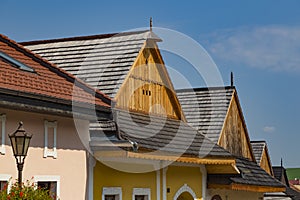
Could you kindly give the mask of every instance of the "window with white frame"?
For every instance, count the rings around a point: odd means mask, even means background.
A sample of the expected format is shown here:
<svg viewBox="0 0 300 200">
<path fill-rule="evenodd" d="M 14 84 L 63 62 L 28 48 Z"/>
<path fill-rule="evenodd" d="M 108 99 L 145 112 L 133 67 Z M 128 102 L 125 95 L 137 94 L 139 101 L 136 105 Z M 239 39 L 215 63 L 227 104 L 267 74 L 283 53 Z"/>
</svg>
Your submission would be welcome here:
<svg viewBox="0 0 300 200">
<path fill-rule="evenodd" d="M 11 185 L 11 181 L 10 183 L 11 177 L 11 175 L 5 174 L 0 174 L 0 191 L 5 190 L 3 189 L 7 189 L 7 192 L 9 192 Z"/>
<path fill-rule="evenodd" d="M 133 193 L 132 200 L 151 200 L 151 192 L 150 188 L 133 188 Z"/>
<path fill-rule="evenodd" d="M 5 141 L 6 129 L 5 124 L 6 126 L 6 116 L 5 114 L 1 114 L 0 117 L 0 127 L 1 125 L 0 129 L 1 133 L 0 134 L 0 154 L 3 154 L 4 156 L 5 152 Z"/>
<path fill-rule="evenodd" d="M 122 191 L 121 187 L 103 187 L 102 192 L 102 200 L 122 200 Z"/>
<path fill-rule="evenodd" d="M 53 200 L 59 199 L 60 193 L 60 177 L 58 176 L 34 176 L 34 180 L 35 184 L 36 187 L 46 189 L 48 192 L 49 190 L 49 195 Z"/>
<path fill-rule="evenodd" d="M 4 181 L 0 180 L 0 191 L 4 190 L 6 186 L 7 182 L 8 181 Z"/>
<path fill-rule="evenodd" d="M 44 145 L 45 143 L 44 150 L 44 157 L 50 157 L 57 158 L 57 151 L 56 147 L 57 137 L 57 121 L 49 121 L 45 120 L 44 123 L 44 129 L 45 127 L 44 134 Z"/>
</svg>

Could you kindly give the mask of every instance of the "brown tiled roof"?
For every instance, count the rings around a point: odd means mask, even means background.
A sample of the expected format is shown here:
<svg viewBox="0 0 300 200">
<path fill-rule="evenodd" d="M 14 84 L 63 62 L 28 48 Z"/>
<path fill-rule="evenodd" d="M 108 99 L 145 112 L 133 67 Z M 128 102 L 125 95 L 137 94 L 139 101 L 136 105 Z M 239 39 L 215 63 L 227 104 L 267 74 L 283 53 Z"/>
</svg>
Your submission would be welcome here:
<svg viewBox="0 0 300 200">
<path fill-rule="evenodd" d="M 300 185 L 300 180 L 298 179 L 294 179 L 296 180 L 289 180 L 289 183 L 292 185 Z"/>
<path fill-rule="evenodd" d="M 0 34 L 0 52 L 25 65 L 32 69 L 32 72 L 20 69 L 13 63 L 5 59 L 0 57 L 0 89 L 2 90 L 19 92 L 29 94 L 35 96 L 51 98 L 65 101 L 69 103 L 73 101 L 75 102 L 92 104 L 104 108 L 110 108 L 111 99 L 103 93 L 90 87 L 83 82 L 72 75 L 59 68 L 15 42 L 16 41 L 11 40 L 5 36 Z"/>
</svg>

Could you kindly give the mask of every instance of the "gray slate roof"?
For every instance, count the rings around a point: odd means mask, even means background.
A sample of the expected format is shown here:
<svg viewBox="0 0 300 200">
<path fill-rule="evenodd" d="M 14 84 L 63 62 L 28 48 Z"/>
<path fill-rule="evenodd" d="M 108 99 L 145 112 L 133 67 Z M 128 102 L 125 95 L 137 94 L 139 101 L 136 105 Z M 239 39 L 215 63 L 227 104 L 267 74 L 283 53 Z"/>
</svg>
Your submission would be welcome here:
<svg viewBox="0 0 300 200">
<path fill-rule="evenodd" d="M 49 40 L 26 42 L 20 43 L 59 67 L 80 78 L 95 88 L 97 88 L 111 97 L 114 97 L 124 80 L 146 40 L 150 38 L 158 41 L 160 40 L 153 32 L 147 31 L 139 31 L 135 32 L 131 32 L 115 34 L 109 34 L 90 36 L 68 38 Z"/>
<path fill-rule="evenodd" d="M 261 160 L 264 148 L 265 148 L 266 144 L 266 142 L 264 141 L 251 141 L 251 144 L 255 159 L 259 166 L 261 161 Z"/>
<path fill-rule="evenodd" d="M 161 153 L 174 153 L 180 155 L 182 154 L 195 157 L 207 157 L 211 156 L 226 157 L 232 157 L 230 153 L 207 138 L 202 134 L 184 122 L 179 120 L 163 118 L 162 117 L 145 115 L 145 114 L 122 111 L 118 111 L 117 124 L 122 138 L 132 142 L 136 142 L 140 148 L 147 149 L 151 151 L 158 151 Z M 92 136 L 91 147 L 93 150 L 93 145 L 97 147 L 97 141 L 102 141 L 96 136 L 101 137 L 106 136 L 111 137 L 111 131 L 105 128 L 100 124 L 97 132 L 95 123 L 94 126 L 94 130 L 91 132 Z M 113 138 L 113 143 L 116 142 L 116 138 Z M 105 135 L 102 135 L 104 131 Z"/>
<path fill-rule="evenodd" d="M 239 157 L 237 158 L 236 159 L 236 165 L 239 170 L 242 173 L 235 175 L 221 175 L 223 174 L 215 175 L 208 175 L 208 183 L 215 184 L 224 184 L 228 185 L 232 183 L 250 185 L 259 186 L 280 187 L 285 187 L 282 183 L 273 177 L 271 176 L 259 166 L 255 163 L 245 158 Z"/>
<path fill-rule="evenodd" d="M 206 88 L 186 89 L 176 90 L 178 98 L 188 123 L 193 127 L 198 130 L 212 140 L 212 141 L 217 142 L 219 138 L 221 131 L 225 118 L 235 87 L 212 87 L 210 88 Z"/>
<path fill-rule="evenodd" d="M 258 165 L 255 163 L 245 158 L 238 158 L 236 164 L 238 168 L 241 172 L 242 177 L 236 177 L 231 179 L 236 183 L 247 184 L 252 185 L 271 186 L 276 186 L 280 187 L 284 186 L 283 184 L 270 175 Z"/>
<path fill-rule="evenodd" d="M 287 176 L 286 169 L 282 166 L 273 166 L 272 169 L 273 167 L 274 176 L 277 180 L 282 182 L 286 186 L 286 190 L 285 194 L 286 194 L 292 198 L 294 200 L 299 200 L 300 198 L 300 192 L 297 191 L 290 186 Z"/>
<path fill-rule="evenodd" d="M 289 182 L 287 177 L 286 170 L 284 167 L 280 166 L 274 166 L 272 167 L 274 175 L 275 178 L 283 183 L 289 187 Z"/>
</svg>

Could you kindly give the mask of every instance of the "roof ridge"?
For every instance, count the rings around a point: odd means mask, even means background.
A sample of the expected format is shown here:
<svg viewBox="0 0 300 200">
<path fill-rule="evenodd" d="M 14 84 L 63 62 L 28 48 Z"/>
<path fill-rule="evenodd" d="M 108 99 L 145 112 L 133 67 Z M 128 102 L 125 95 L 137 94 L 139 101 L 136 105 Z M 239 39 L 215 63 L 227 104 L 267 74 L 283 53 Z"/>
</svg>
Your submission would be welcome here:
<svg viewBox="0 0 300 200">
<path fill-rule="evenodd" d="M 100 34 L 84 36 L 78 36 L 59 38 L 55 39 L 37 40 L 21 42 L 19 43 L 25 46 L 33 45 L 50 43 L 59 42 L 73 41 L 82 40 L 102 39 L 107 38 L 114 36 L 118 37 L 119 36 L 123 36 L 135 34 L 144 33 L 150 30 L 142 30 L 138 31 L 132 31 L 126 32 L 112 33 Z"/>
<path fill-rule="evenodd" d="M 197 91 L 207 91 L 212 90 L 227 89 L 225 90 L 230 89 L 235 89 L 235 86 L 213 86 L 209 87 L 199 87 L 187 88 L 177 89 L 174 91 L 178 92 L 176 91 L 180 92 Z"/>
<path fill-rule="evenodd" d="M 266 141 L 264 140 L 253 140 L 255 141 L 250 141 L 250 143 L 266 143 Z"/>
<path fill-rule="evenodd" d="M 15 41 L 2 34 L 0 34 L 0 39 L 2 38 L 3 41 L 12 47 L 19 50 L 24 53 L 28 56 L 32 58 L 34 60 L 55 73 L 60 76 L 61 76 L 74 84 L 82 89 L 87 92 L 89 92 L 93 91 L 98 98 L 99 98 L 105 103 L 109 105 L 111 103 L 112 99 L 107 95 L 103 93 L 99 90 L 92 87 L 88 85 L 80 79 L 71 74 L 64 70 L 58 67 L 53 63 L 52 63 L 38 55 L 33 52 Z"/>
</svg>

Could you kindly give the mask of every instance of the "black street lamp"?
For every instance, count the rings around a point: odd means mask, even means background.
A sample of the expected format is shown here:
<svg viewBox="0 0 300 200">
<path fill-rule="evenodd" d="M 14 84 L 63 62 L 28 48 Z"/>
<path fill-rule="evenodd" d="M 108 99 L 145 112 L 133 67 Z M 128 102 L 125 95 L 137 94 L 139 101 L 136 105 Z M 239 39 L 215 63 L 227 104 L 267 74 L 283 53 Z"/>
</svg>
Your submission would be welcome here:
<svg viewBox="0 0 300 200">
<path fill-rule="evenodd" d="M 16 159 L 18 171 L 18 182 L 20 187 L 22 184 L 22 172 L 24 164 L 25 157 L 26 157 L 30 141 L 30 139 L 33 137 L 27 133 L 26 133 L 23 127 L 23 122 L 19 122 L 19 126 L 17 130 L 9 136 L 11 143 L 13 151 L 14 156 Z"/>
</svg>

